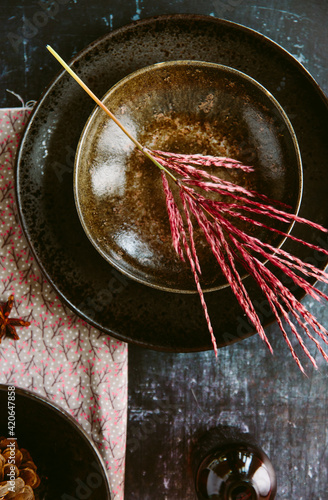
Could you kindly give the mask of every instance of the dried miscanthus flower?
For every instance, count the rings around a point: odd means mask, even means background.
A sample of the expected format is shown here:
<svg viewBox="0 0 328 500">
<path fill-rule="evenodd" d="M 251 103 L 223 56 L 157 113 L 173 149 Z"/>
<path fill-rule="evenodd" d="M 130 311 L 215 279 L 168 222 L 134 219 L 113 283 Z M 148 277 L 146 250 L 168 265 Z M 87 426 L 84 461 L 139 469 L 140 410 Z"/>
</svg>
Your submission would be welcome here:
<svg viewBox="0 0 328 500">
<path fill-rule="evenodd" d="M 313 298 L 317 300 L 328 300 L 328 296 L 309 283 L 305 278 L 311 278 L 328 284 L 328 274 L 311 264 L 304 262 L 281 248 L 277 248 L 249 234 L 235 225 L 232 221 L 237 219 L 270 230 L 300 243 L 312 249 L 328 255 L 327 250 L 297 238 L 291 234 L 272 227 L 269 220 L 277 220 L 287 223 L 297 222 L 327 233 L 327 229 L 287 211 L 282 204 L 268 199 L 265 195 L 259 194 L 210 174 L 200 166 L 212 166 L 228 168 L 239 168 L 249 173 L 253 169 L 229 158 L 219 158 L 196 155 L 178 155 L 165 152 L 147 150 L 163 166 L 162 177 L 163 185 L 174 248 L 181 259 L 188 258 L 205 314 L 214 349 L 217 354 L 217 347 L 204 296 L 200 284 L 201 271 L 194 242 L 192 217 L 202 230 L 207 241 L 226 279 L 245 313 L 271 351 L 271 346 L 237 268 L 237 262 L 254 278 L 268 302 L 294 358 L 300 369 L 305 372 L 288 336 L 287 330 L 282 321 L 282 317 L 315 367 L 317 367 L 316 361 L 309 351 L 291 318 L 302 328 L 308 338 L 314 342 L 326 361 L 328 357 L 315 335 L 328 344 L 328 332 L 267 266 L 263 260 L 275 266 Z M 167 178 L 171 178 L 178 187 L 184 213 L 182 217 Z M 203 194 L 209 192 L 220 195 L 220 200 L 214 200 Z M 267 224 L 255 218 L 257 214 L 268 218 Z"/>
<path fill-rule="evenodd" d="M 293 318 L 309 339 L 314 342 L 326 361 L 328 356 L 322 348 L 318 338 L 328 345 L 328 332 L 270 269 L 263 261 L 267 261 L 288 277 L 299 287 L 316 300 L 328 300 L 328 296 L 313 286 L 306 278 L 328 283 L 328 274 L 316 267 L 299 259 L 280 248 L 276 248 L 247 233 L 231 221 L 237 219 L 273 231 L 328 256 L 327 250 L 297 238 L 291 234 L 276 229 L 270 224 L 270 220 L 276 220 L 287 223 L 295 222 L 308 225 L 323 232 L 328 232 L 326 228 L 288 212 L 283 204 L 278 204 L 268 199 L 265 195 L 248 190 L 243 187 L 207 173 L 205 167 L 239 168 L 245 172 L 251 172 L 252 168 L 230 158 L 219 158 L 211 156 L 176 154 L 148 149 L 139 143 L 105 105 L 51 47 L 46 46 L 51 53 L 106 114 L 110 117 L 144 155 L 150 159 L 162 172 L 162 179 L 172 237 L 173 245 L 180 259 L 184 261 L 186 256 L 191 268 L 204 311 L 215 352 L 217 355 L 217 345 L 200 280 L 201 271 L 193 235 L 193 220 L 200 227 L 228 283 L 245 313 L 271 351 L 272 349 L 256 311 L 237 268 L 237 263 L 241 263 L 244 268 L 255 280 L 268 302 L 294 358 L 300 369 L 304 372 L 303 366 L 292 345 L 282 319 L 283 318 L 300 345 L 315 367 L 316 361 L 309 351 L 291 318 Z M 182 216 L 169 184 L 169 178 L 177 184 L 183 209 Z M 217 193 L 222 199 L 217 201 L 212 199 L 207 193 Z M 268 224 L 256 219 L 256 215 L 269 218 Z"/>
<path fill-rule="evenodd" d="M 297 238 L 273 227 L 269 221 L 273 219 L 287 223 L 297 222 L 308 225 L 320 231 L 327 232 L 326 228 L 288 212 L 286 206 L 268 199 L 265 195 L 254 192 L 210 174 L 199 166 L 213 166 L 231 168 L 239 168 L 249 173 L 252 169 L 228 158 L 203 157 L 196 155 L 179 155 L 157 151 L 148 151 L 163 168 L 162 177 L 171 229 L 173 244 L 180 258 L 184 260 L 183 249 L 188 257 L 204 310 L 214 349 L 217 353 L 216 343 L 203 294 L 200 288 L 200 270 L 193 239 L 192 216 L 202 231 L 225 277 L 246 315 L 261 337 L 272 351 L 271 347 L 236 265 L 241 263 L 246 271 L 254 278 L 267 300 L 294 358 L 300 369 L 304 371 L 300 361 L 293 347 L 281 318 L 283 318 L 315 367 L 316 363 L 290 317 L 291 315 L 308 337 L 314 342 L 326 361 L 328 357 L 311 331 L 328 344 L 327 331 L 295 297 L 274 273 L 269 270 L 263 259 L 275 266 L 312 297 L 317 300 L 328 299 L 326 295 L 309 283 L 305 278 L 311 278 L 328 284 L 328 274 L 312 265 L 304 262 L 280 248 L 276 248 L 244 231 L 234 224 L 233 220 L 243 221 L 275 232 L 328 256 L 327 250 Z M 167 174 L 177 184 L 185 218 L 185 226 L 166 178 Z M 208 192 L 220 195 L 221 199 L 216 201 L 207 196 Z M 256 219 L 256 215 L 265 216 L 270 220 L 266 223 Z M 186 233 L 190 239 L 188 243 Z M 184 243 L 181 247 L 180 240 Z"/>
</svg>

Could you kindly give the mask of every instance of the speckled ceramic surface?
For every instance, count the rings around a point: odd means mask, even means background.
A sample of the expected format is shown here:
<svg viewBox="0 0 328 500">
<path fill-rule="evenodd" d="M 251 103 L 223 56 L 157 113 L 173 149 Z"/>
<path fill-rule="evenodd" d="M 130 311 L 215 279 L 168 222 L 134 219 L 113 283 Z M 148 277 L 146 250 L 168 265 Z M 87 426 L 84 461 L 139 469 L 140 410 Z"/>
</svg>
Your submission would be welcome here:
<svg viewBox="0 0 328 500">
<path fill-rule="evenodd" d="M 211 343 L 199 298 L 196 294 L 178 294 L 160 291 L 130 280 L 107 264 L 90 243 L 83 230 L 76 211 L 73 193 L 73 163 L 78 142 L 84 126 L 95 104 L 66 73 L 61 73 L 51 84 L 37 106 L 26 130 L 18 156 L 16 188 L 21 222 L 33 252 L 42 270 L 59 295 L 75 312 L 98 328 L 118 338 L 141 345 L 163 350 L 188 351 L 211 349 Z M 328 147 L 326 136 L 328 121 L 327 101 L 313 79 L 297 61 L 279 46 L 256 32 L 232 23 L 214 18 L 194 15 L 174 15 L 141 21 L 112 32 L 78 54 L 72 63 L 74 68 L 98 96 L 102 96 L 117 82 L 134 71 L 158 62 L 182 59 L 201 60 L 223 64 L 242 71 L 257 80 L 273 94 L 289 116 L 300 145 L 303 166 L 304 186 L 300 215 L 318 222 L 328 227 L 327 167 Z M 244 338 L 253 332 L 246 321 L 233 294 L 227 289 L 208 293 L 206 299 L 219 346 Z M 251 280 L 247 278 L 245 283 L 265 326 L 273 320 L 263 296 Z M 284 248 L 321 266 L 325 265 L 326 259 L 291 241 L 284 243 Z M 314 243 L 327 244 L 323 237 L 311 228 L 295 225 L 292 233 Z M 294 290 L 298 297 L 302 295 L 301 290 Z"/>
<path fill-rule="evenodd" d="M 232 157 L 254 167 L 254 172 L 246 174 L 242 171 L 212 168 L 212 174 L 289 204 L 294 212 L 298 211 L 302 187 L 301 161 L 295 135 L 287 117 L 277 102 L 262 86 L 242 73 L 222 65 L 193 61 L 173 61 L 150 66 L 133 73 L 122 80 L 109 91 L 104 99 L 105 104 L 141 144 L 151 149 L 182 153 Z M 196 287 L 188 263 L 181 262 L 173 247 L 162 184 L 160 170 L 141 154 L 130 140 L 100 108 L 96 108 L 87 123 L 77 149 L 74 177 L 74 191 L 78 213 L 87 236 L 103 257 L 120 271 L 141 283 L 169 291 L 196 292 Z M 210 250 L 201 230 L 194 223 L 196 246 L 202 269 L 201 283 L 204 290 L 226 286 L 226 281 Z M 276 246 L 282 241 L 281 235 L 248 225 L 247 231 Z M 288 230 L 288 225 L 274 224 L 282 230 Z M 179 200 L 176 186 L 172 184 L 172 188 Z"/>
</svg>

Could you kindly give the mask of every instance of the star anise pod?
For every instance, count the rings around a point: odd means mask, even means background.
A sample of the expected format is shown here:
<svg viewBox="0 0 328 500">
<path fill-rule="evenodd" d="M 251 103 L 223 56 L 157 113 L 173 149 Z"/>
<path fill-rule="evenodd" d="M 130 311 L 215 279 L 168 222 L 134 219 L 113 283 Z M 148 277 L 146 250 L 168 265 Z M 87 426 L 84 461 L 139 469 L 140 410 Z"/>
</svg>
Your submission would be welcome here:
<svg viewBox="0 0 328 500">
<path fill-rule="evenodd" d="M 26 327 L 30 325 L 30 322 L 21 319 L 15 318 L 9 318 L 13 305 L 14 300 L 14 296 L 10 295 L 6 303 L 0 305 L 0 344 L 2 338 L 9 334 L 15 339 L 13 340 L 18 340 L 19 337 L 16 331 L 16 326 Z"/>
</svg>

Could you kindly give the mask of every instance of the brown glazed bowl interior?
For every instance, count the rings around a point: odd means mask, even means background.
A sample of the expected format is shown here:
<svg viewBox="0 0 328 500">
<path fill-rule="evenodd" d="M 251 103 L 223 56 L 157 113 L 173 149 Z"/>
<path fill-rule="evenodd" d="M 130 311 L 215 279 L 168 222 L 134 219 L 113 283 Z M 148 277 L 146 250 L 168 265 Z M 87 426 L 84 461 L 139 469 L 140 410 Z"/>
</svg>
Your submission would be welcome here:
<svg viewBox="0 0 328 500">
<path fill-rule="evenodd" d="M 194 61 L 174 61 L 153 65 L 139 70 L 120 81 L 104 96 L 103 101 L 137 140 L 146 147 L 175 153 L 198 154 L 232 157 L 254 167 L 254 172 L 248 173 L 238 170 L 215 169 L 216 175 L 288 204 L 294 213 L 298 213 L 302 191 L 302 165 L 296 137 L 288 118 L 279 104 L 267 90 L 253 79 L 237 70 L 217 64 Z M 86 234 L 99 253 L 113 266 L 131 278 L 146 285 L 172 292 L 193 293 L 196 289 L 189 265 L 180 261 L 173 248 L 161 179 L 160 170 L 142 155 L 118 127 L 98 106 L 92 113 L 83 130 L 75 157 L 74 184 L 74 196 L 79 217 Z M 195 228 L 196 246 L 202 269 L 201 283 L 205 292 L 228 286 L 200 230 Z M 278 248 L 285 240 L 278 234 L 253 226 L 246 229 L 259 238 Z M 286 232 L 291 231 L 291 225 L 271 220 L 271 225 Z"/>
</svg>

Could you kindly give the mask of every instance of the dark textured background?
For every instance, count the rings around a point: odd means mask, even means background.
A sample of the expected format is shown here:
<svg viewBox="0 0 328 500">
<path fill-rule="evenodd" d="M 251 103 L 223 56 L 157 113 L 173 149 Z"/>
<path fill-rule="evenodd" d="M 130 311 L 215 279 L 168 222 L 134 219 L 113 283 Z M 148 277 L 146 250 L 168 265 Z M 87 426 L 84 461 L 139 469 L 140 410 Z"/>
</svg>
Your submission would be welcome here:
<svg viewBox="0 0 328 500">
<path fill-rule="evenodd" d="M 212 352 L 185 354 L 172 354 L 149 351 L 129 346 L 129 415 L 126 472 L 126 499 L 151 500 L 157 499 L 190 500 L 195 498 L 189 467 L 189 458 L 191 446 L 202 430 L 211 428 L 217 424 L 236 424 L 249 429 L 256 437 L 270 457 L 275 467 L 278 479 L 278 500 L 326 500 L 328 496 L 328 426 L 327 383 L 328 368 L 312 348 L 320 368 L 317 372 L 305 361 L 308 377 L 302 376 L 292 359 L 277 326 L 273 325 L 266 330 L 276 354 L 272 357 L 257 336 L 220 350 L 217 361 Z M 111 30 L 135 20 L 161 14 L 182 13 L 206 14 L 231 20 L 257 30 L 277 42 L 294 55 L 312 74 L 326 94 L 328 94 L 328 3 L 324 0 L 172 0 L 139 0 L 135 2 L 123 0 L 56 0 L 1 0 L 0 28 L 0 106 L 19 106 L 17 99 L 5 90 L 10 89 L 22 96 L 25 101 L 39 98 L 44 88 L 58 71 L 58 66 L 45 49 L 46 42 L 58 49 L 64 58 L 69 59 L 89 43 Z M 305 297 L 304 302 L 323 324 L 328 324 L 328 307 Z M 48 9 L 48 17 L 41 13 Z"/>
</svg>

